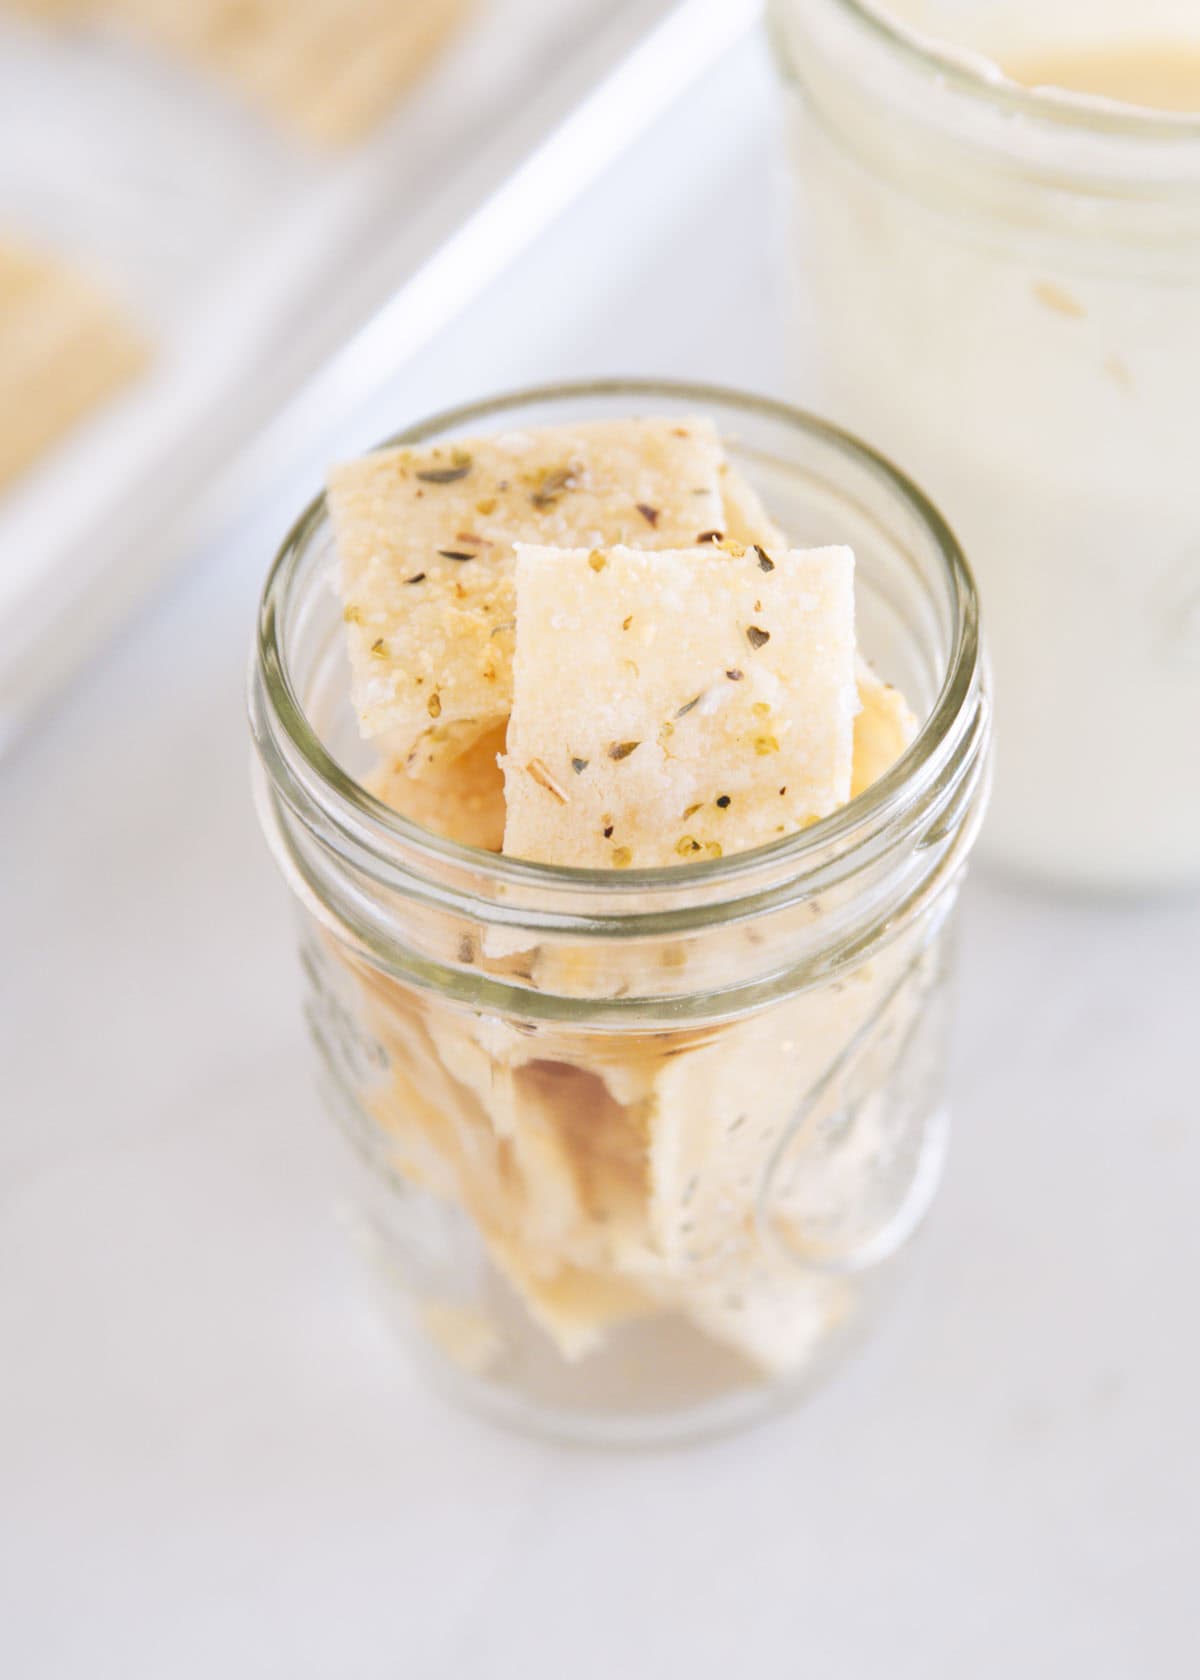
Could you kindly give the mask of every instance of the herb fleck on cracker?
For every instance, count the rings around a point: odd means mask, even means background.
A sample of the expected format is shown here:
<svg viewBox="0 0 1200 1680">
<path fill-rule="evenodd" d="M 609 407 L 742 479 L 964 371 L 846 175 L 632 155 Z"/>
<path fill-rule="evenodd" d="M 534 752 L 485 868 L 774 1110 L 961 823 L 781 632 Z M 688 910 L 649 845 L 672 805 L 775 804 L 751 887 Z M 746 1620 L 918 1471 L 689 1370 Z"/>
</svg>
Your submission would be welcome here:
<svg viewBox="0 0 1200 1680">
<path fill-rule="evenodd" d="M 574 488 L 578 477 L 578 468 L 573 465 L 560 468 L 547 470 L 542 473 L 531 496 L 532 505 L 540 511 L 545 511 L 555 506 L 563 492 Z"/>
<path fill-rule="evenodd" d="M 569 802 L 568 796 L 542 761 L 534 757 L 526 765 L 526 771 L 534 781 L 552 795 L 560 804 L 565 805 Z"/>
<path fill-rule="evenodd" d="M 437 467 L 420 470 L 415 475 L 417 479 L 425 483 L 437 485 L 452 484 L 465 478 L 471 470 L 473 464 L 471 456 L 464 452 L 459 452 L 454 455 L 452 465 L 445 467 Z"/>
<path fill-rule="evenodd" d="M 327 484 L 343 604 L 362 615 L 346 622 L 355 708 L 365 737 L 387 735 L 401 755 L 428 729 L 426 697 L 436 684 L 443 705 L 441 723 L 464 724 L 449 746 L 455 752 L 469 744 L 470 726 L 482 733 L 505 720 L 511 711 L 513 638 L 508 632 L 491 640 L 495 626 L 513 621 L 516 548 L 524 542 L 574 544 L 600 550 L 632 540 L 637 547 L 665 548 L 688 543 L 695 528 L 721 524 L 720 447 L 712 426 L 699 420 L 682 442 L 664 420 L 579 422 L 476 439 L 453 439 L 435 447 L 392 447 L 331 468 Z M 654 526 L 634 510 L 638 499 L 660 515 Z M 577 742 L 594 766 L 604 747 Z M 708 484 L 707 500 L 694 500 L 688 487 Z M 370 652 L 377 638 L 387 651 Z"/>
</svg>

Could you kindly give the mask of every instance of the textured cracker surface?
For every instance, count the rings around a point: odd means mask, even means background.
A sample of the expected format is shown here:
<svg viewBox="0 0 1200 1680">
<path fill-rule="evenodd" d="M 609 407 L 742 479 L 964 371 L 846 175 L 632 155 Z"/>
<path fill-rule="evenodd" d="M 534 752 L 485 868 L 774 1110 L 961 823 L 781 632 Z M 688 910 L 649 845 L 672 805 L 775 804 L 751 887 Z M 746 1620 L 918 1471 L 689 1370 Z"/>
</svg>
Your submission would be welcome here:
<svg viewBox="0 0 1200 1680">
<path fill-rule="evenodd" d="M 441 654 L 412 642 L 412 669 L 484 646 L 477 628 L 488 624 L 485 659 L 499 640 L 511 657 L 512 635 L 491 635 L 493 619 L 518 622 L 504 708 L 480 739 L 475 711 L 456 715 L 441 686 L 436 730 L 426 730 L 415 753 L 393 714 L 380 743 L 390 754 L 371 785 L 383 799 L 441 833 L 555 862 L 621 865 L 691 862 L 794 831 L 885 772 L 917 728 L 898 691 L 881 682 L 855 653 L 852 558 L 845 550 L 789 553 L 760 499 L 705 428 L 688 423 L 703 438 L 702 522 L 691 517 L 694 502 L 662 492 L 654 527 L 630 503 L 651 497 L 645 478 L 631 495 L 616 473 L 645 472 L 654 439 L 638 439 L 634 463 L 615 467 L 603 509 L 594 483 L 530 512 L 539 481 L 562 470 L 556 438 L 534 433 L 500 446 L 506 486 L 486 444 L 464 444 L 471 468 L 459 477 L 452 447 L 425 458 L 426 468 L 454 475 L 448 483 L 418 481 L 393 452 L 341 471 L 353 529 L 340 546 L 348 601 L 378 598 L 380 566 L 435 574 L 430 549 L 460 543 L 493 556 L 480 599 L 456 588 L 476 560 L 449 562 L 438 569 L 427 612 L 450 628 Z M 391 1088 L 375 1098 L 406 1172 L 437 1194 L 463 1204 L 481 1231 L 491 1259 L 564 1358 L 577 1361 L 600 1347 L 614 1329 L 655 1312 L 680 1312 L 715 1340 L 769 1372 L 790 1373 L 803 1365 L 848 1311 L 854 1289 L 845 1279 L 812 1275 L 766 1241 L 757 1223 L 758 1196 L 774 1152 L 784 1145 L 808 1094 L 889 994 L 902 953 L 711 1034 L 601 1035 L 556 1028 L 530 1038 L 500 1018 L 423 1004 L 402 988 L 378 979 L 376 1030 L 392 1055 Z M 857 1176 L 871 1165 L 835 1155 L 816 1178 L 779 1188 L 773 1213 L 802 1232 L 826 1204 L 856 1196 Z M 693 543 L 702 528 L 763 545 L 770 568 L 752 548 L 744 555 Z M 636 544 L 595 542 L 602 520 L 634 530 Z M 839 1108 L 843 1086 L 833 1085 L 820 1112 Z M 478 500 L 495 500 L 489 514 L 472 518 Z M 688 538 L 669 539 L 677 513 Z M 386 625 L 351 625 L 352 638 Z"/>
<path fill-rule="evenodd" d="M 711 547 L 650 555 L 622 548 L 605 551 L 520 549 L 517 578 L 518 640 L 507 757 L 505 852 L 541 861 L 595 867 L 656 867 L 696 861 L 749 849 L 795 831 L 838 808 L 849 797 L 855 690 L 853 558 L 845 548 L 734 556 Z"/>
<path fill-rule="evenodd" d="M 353 698 L 366 736 L 386 735 L 397 754 L 450 734 L 461 745 L 503 720 L 511 707 L 515 606 L 512 550 L 519 541 L 566 547 L 625 544 L 648 548 L 675 548 L 718 526 L 723 513 L 718 488 L 720 445 L 710 423 L 648 420 L 588 423 L 515 432 L 423 450 L 389 449 L 333 469 L 329 476 L 329 504 L 339 555 L 353 675 Z"/>
<path fill-rule="evenodd" d="M 902 694 L 893 686 L 882 681 L 860 654 L 858 661 L 858 690 L 860 709 L 854 725 L 854 750 L 851 798 L 857 798 L 890 769 L 914 740 L 920 724 Z M 759 493 L 739 469 L 728 463 L 724 468 L 721 481 L 725 512 L 725 528 L 728 536 L 744 544 L 760 543 L 769 549 L 786 545 L 786 537 L 767 511 Z"/>
<path fill-rule="evenodd" d="M 369 791 L 400 814 L 438 834 L 464 845 L 494 852 L 501 851 L 505 821 L 504 780 L 498 761 L 505 744 L 505 727 L 503 723 L 476 741 L 466 752 L 450 760 L 433 765 L 421 777 L 412 776 L 403 761 L 383 764 L 366 780 Z"/>
</svg>

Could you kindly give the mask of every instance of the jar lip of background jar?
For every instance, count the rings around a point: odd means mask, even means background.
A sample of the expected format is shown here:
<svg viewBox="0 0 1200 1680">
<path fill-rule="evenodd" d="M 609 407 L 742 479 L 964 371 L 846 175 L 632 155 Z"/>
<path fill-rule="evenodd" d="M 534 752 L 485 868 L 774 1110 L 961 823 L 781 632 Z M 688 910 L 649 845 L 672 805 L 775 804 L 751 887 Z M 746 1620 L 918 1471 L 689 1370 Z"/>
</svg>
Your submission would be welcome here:
<svg viewBox="0 0 1200 1680">
<path fill-rule="evenodd" d="M 1128 215 L 1151 215 L 1150 228 L 1134 222 L 1133 240 L 1193 239 L 1200 206 L 1200 114 L 1153 111 L 1013 81 L 984 54 L 909 27 L 878 0 L 770 0 L 770 39 L 785 82 L 795 82 L 835 135 L 845 126 L 828 104 L 833 91 L 854 95 L 858 114 L 877 130 L 875 166 L 900 166 L 909 177 L 925 162 L 910 160 L 896 144 L 897 133 L 924 136 L 931 160 L 943 167 L 957 155 L 966 156 L 975 177 L 983 164 L 1008 176 L 1025 192 L 1049 189 L 1051 212 L 1064 209 L 1064 194 L 1105 203 Z"/>
<path fill-rule="evenodd" d="M 963 552 L 945 520 L 919 489 L 886 459 L 850 434 L 786 403 L 707 384 L 635 379 L 603 379 L 526 388 L 441 412 L 400 431 L 374 447 L 410 446 L 481 425 L 533 404 L 627 397 L 636 405 L 663 399 L 708 411 L 758 416 L 831 446 L 858 470 L 871 476 L 924 529 L 944 567 L 954 619 L 944 677 L 931 709 L 909 749 L 867 792 L 804 832 L 723 859 L 664 868 L 616 871 L 545 864 L 479 850 L 438 835 L 385 806 L 349 775 L 327 749 L 297 693 L 283 636 L 290 599 L 308 545 L 327 519 L 324 493 L 314 498 L 289 531 L 272 565 L 261 597 L 250 689 L 251 730 L 273 788 L 304 824 L 316 813 L 352 849 L 398 871 L 398 881 L 429 866 L 444 879 L 446 866 L 468 871 L 504 894 L 508 887 L 601 903 L 599 910 L 562 922 L 608 932 L 632 910 L 640 933 L 661 920 L 692 922 L 716 906 L 766 902 L 775 886 L 815 893 L 852 875 L 858 859 L 892 847 L 897 825 L 921 818 L 922 796 L 962 755 L 981 759 L 988 735 L 976 586 Z"/>
<path fill-rule="evenodd" d="M 912 29 L 869 0 L 823 0 L 826 5 L 845 16 L 928 81 L 929 86 L 961 93 L 1007 116 L 1018 115 L 1077 134 L 1093 134 L 1099 138 L 1152 141 L 1158 144 L 1191 142 L 1197 148 L 1197 165 L 1200 169 L 1200 114 L 1157 111 L 1077 95 L 1061 90 L 1027 87 L 1004 75 L 998 65 L 991 69 L 985 55 L 954 48 L 954 44 Z M 777 5 L 795 4 L 795 0 L 776 0 Z"/>
</svg>

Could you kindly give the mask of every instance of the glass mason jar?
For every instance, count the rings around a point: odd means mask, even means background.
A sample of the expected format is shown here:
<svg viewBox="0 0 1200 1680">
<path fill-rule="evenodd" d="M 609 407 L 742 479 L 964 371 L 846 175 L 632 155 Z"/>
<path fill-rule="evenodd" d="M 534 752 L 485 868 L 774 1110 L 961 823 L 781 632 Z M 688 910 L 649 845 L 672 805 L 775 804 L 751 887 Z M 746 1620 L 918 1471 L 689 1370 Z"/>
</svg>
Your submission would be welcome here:
<svg viewBox="0 0 1200 1680">
<path fill-rule="evenodd" d="M 361 1235 L 399 1321 L 445 1384 L 504 1418 L 587 1440 L 642 1440 L 723 1427 L 801 1390 L 820 1377 L 881 1295 L 937 1186 L 946 1137 L 945 1030 L 952 910 L 985 799 L 989 718 L 973 583 L 952 535 L 920 493 L 859 443 L 781 405 L 700 387 L 614 382 L 533 391 L 444 414 L 401 435 L 404 443 L 632 413 L 712 415 L 740 465 L 795 543 L 849 542 L 856 550 L 860 641 L 881 674 L 899 684 L 924 722 L 911 750 L 863 796 L 824 823 L 756 852 L 666 871 L 589 872 L 500 857 L 439 838 L 381 805 L 360 785 L 372 755 L 356 732 L 324 499 L 312 503 L 286 540 L 265 587 L 250 697 L 261 814 L 275 856 L 298 901 L 308 1017 L 332 1114 L 345 1133 Z"/>
<path fill-rule="evenodd" d="M 1045 0 L 1037 7 L 981 0 L 772 0 L 772 34 L 786 89 L 786 210 L 792 226 L 797 383 L 840 422 L 868 435 L 928 487 L 964 540 L 978 576 L 996 673 L 999 754 L 996 792 L 982 849 L 1023 872 L 1091 890 L 1144 890 L 1200 882 L 1200 494 L 1193 421 L 1200 360 L 1200 116 L 1162 115 L 1020 86 L 997 71 L 1104 44 L 1190 42 L 1200 65 L 1195 0 L 1143 0 L 1132 15 L 1122 0 Z"/>
</svg>

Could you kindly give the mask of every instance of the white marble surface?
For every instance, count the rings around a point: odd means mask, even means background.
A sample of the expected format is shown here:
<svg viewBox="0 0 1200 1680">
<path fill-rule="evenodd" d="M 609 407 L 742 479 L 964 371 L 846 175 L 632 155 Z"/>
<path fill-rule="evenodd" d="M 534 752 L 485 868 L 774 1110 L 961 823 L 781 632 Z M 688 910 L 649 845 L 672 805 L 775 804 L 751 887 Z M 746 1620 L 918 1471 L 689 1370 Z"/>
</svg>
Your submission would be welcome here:
<svg viewBox="0 0 1200 1680">
<path fill-rule="evenodd" d="M 262 497 L 0 769 L 0 1673 L 16 1677 L 474 1680 L 813 1674 L 847 1680 L 1190 1677 L 1199 1669 L 1193 1582 L 1200 1532 L 1196 1057 L 1200 906 L 1098 909 L 978 878 L 968 891 L 956 1081 L 957 1143 L 948 1180 L 901 1310 L 856 1364 L 805 1409 L 747 1436 L 674 1454 L 590 1455 L 508 1437 L 445 1409 L 421 1387 L 363 1306 L 326 1197 L 331 1147 L 309 1088 L 284 896 L 258 839 L 248 797 L 241 687 L 255 592 L 287 513 L 317 475 L 315 461 Z M 331 448 L 363 442 L 419 410 L 517 380 L 570 371 L 679 372 L 779 387 L 764 220 L 768 74 L 758 52 L 745 51 L 579 206 L 494 295 Z"/>
</svg>

